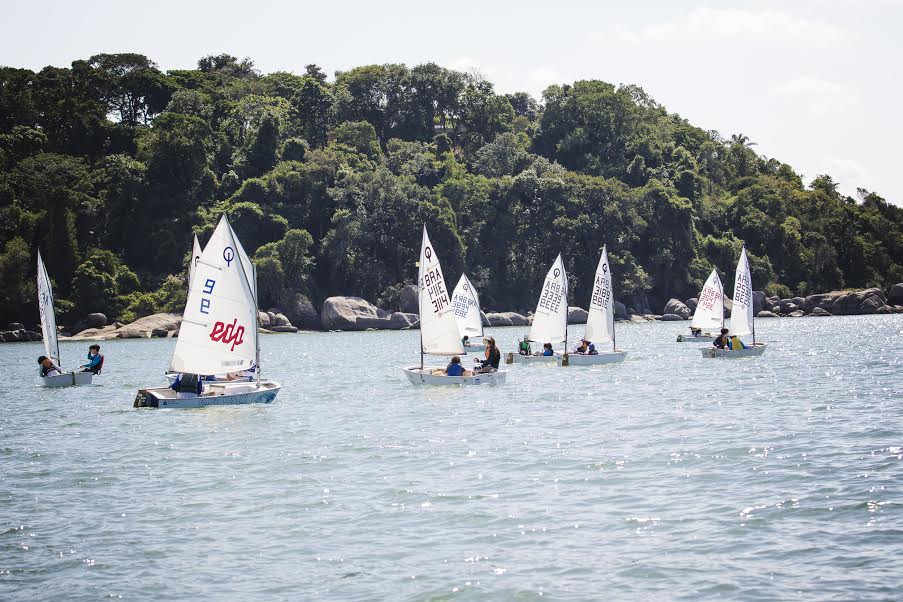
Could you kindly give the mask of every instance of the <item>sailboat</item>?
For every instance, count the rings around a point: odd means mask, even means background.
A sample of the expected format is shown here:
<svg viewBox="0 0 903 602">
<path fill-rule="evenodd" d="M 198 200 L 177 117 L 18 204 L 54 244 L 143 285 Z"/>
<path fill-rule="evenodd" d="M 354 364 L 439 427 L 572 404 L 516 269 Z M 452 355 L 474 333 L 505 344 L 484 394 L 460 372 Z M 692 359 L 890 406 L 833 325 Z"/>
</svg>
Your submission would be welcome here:
<svg viewBox="0 0 903 602">
<path fill-rule="evenodd" d="M 448 292 L 439 261 L 424 226 L 423 230 L 418 279 L 418 296 L 421 346 L 420 353 L 420 365 L 402 369 L 411 384 L 439 385 L 484 384 L 496 385 L 505 383 L 506 373 L 501 371 L 460 376 L 446 376 L 444 366 L 424 366 L 424 355 L 454 356 L 463 354 L 464 350 L 460 336 L 454 310 Z"/>
<path fill-rule="evenodd" d="M 60 367 L 60 353 L 53 301 L 52 286 L 39 250 L 37 260 L 37 280 L 38 302 L 40 314 L 43 343 L 46 355 L 56 366 Z M 42 387 L 60 387 L 92 384 L 92 372 L 72 371 L 52 376 L 39 376 Z"/>
<path fill-rule="evenodd" d="M 204 381 L 204 391 L 199 395 L 179 393 L 168 387 L 139 389 L 133 407 L 186 408 L 272 402 L 281 388 L 277 382 L 261 379 L 256 294 L 256 271 L 224 214 L 197 262 L 170 368 L 176 373 L 216 376 L 238 373 L 256 367 L 255 380 Z"/>
<path fill-rule="evenodd" d="M 753 292 L 748 258 L 746 248 L 744 244 L 736 269 L 732 309 L 731 314 L 729 335 L 741 337 L 752 334 L 752 345 L 739 350 L 720 349 L 713 347 L 701 350 L 703 357 L 713 357 L 737 358 L 763 355 L 766 343 L 756 342 L 755 337 L 755 328 L 753 308 Z"/>
<path fill-rule="evenodd" d="M 717 330 L 720 335 L 720 329 L 724 327 L 724 319 L 723 286 L 716 269 L 713 269 L 705 284 L 698 298 L 698 302 L 690 325 L 691 335 L 679 335 L 677 342 L 713 342 L 717 335 L 713 333 Z M 691 333 L 696 329 L 702 333 L 696 337 Z"/>
<path fill-rule="evenodd" d="M 611 343 L 612 350 L 599 350 L 594 354 L 582 354 L 572 353 L 567 356 L 567 365 L 574 366 L 595 365 L 622 362 L 626 357 L 628 351 L 618 350 L 616 344 L 615 327 L 613 303 L 612 281 L 606 246 L 604 246 L 600 258 L 595 275 L 593 289 L 590 301 L 584 339 L 591 342 L 596 346 Z M 562 358 L 559 364 L 564 364 L 564 358 Z"/>
<path fill-rule="evenodd" d="M 462 275 L 452 294 L 452 305 L 459 333 L 462 338 L 466 336 L 470 340 L 481 341 L 477 343 L 469 343 L 464 345 L 465 352 L 476 352 L 485 350 L 485 345 L 482 341 L 484 334 L 478 294 L 466 274 Z"/>
<path fill-rule="evenodd" d="M 528 340 L 541 346 L 547 343 L 554 345 L 564 343 L 566 356 L 568 305 L 568 280 L 560 253 L 546 275 L 528 337 Z M 522 355 L 508 352 L 506 363 L 553 363 L 562 361 L 562 353 L 557 352 L 549 356 L 541 355 L 541 351 L 534 349 L 532 355 Z"/>
</svg>

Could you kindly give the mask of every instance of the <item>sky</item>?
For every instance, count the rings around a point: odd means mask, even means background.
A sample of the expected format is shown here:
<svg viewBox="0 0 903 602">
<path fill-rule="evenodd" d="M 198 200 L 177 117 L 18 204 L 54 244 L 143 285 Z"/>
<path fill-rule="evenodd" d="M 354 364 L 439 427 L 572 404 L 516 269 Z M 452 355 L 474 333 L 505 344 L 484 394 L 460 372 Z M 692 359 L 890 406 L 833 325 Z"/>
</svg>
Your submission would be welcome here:
<svg viewBox="0 0 903 602">
<path fill-rule="evenodd" d="M 858 186 L 877 193 L 896 204 L 903 205 L 903 178 L 899 177 L 903 128 L 899 107 L 903 92 L 903 38 L 896 29 L 903 23 L 903 0 L 664 1 L 498 2 L 463 0 L 443 4 L 424 1 L 240 2 L 233 0 L 132 3 L 103 0 L 55 1 L 8 3 L 2 10 L 5 22 L 0 40 L 0 65 L 39 69 L 47 65 L 62 66 L 97 53 L 136 52 L 149 56 L 162 69 L 193 68 L 200 57 L 224 52 L 240 57 L 250 57 L 261 72 L 284 71 L 303 73 L 305 64 L 316 63 L 329 73 L 365 64 L 400 62 L 413 66 L 427 61 L 462 70 L 477 70 L 494 83 L 498 92 L 527 91 L 540 99 L 545 86 L 588 78 L 641 86 L 662 105 L 700 127 L 718 131 L 725 137 L 741 132 L 757 144 L 755 151 L 790 164 L 809 183 L 817 174 L 828 173 L 840 184 L 841 191 L 854 196 Z"/>
</svg>

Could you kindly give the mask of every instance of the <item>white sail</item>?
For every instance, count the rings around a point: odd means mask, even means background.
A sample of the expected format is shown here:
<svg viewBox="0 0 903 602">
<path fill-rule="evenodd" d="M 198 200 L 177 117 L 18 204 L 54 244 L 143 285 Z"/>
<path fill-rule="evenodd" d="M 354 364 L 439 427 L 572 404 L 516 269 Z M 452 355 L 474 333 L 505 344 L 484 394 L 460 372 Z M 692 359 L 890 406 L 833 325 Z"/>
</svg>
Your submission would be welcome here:
<svg viewBox="0 0 903 602">
<path fill-rule="evenodd" d="M 239 244 L 225 216 L 223 216 L 201 255 L 196 267 L 170 369 L 176 372 L 212 375 L 248 369 L 254 364 L 257 353 L 257 313 L 251 277 L 239 255 Z"/>
<path fill-rule="evenodd" d="M 560 253 L 546 276 L 539 299 L 528 339 L 535 342 L 554 344 L 564 342 L 566 338 L 568 303 L 568 282 Z"/>
<path fill-rule="evenodd" d="M 51 283 L 39 250 L 37 258 L 37 287 L 43 342 L 46 356 L 50 358 L 56 365 L 60 367 L 60 356 L 57 329 L 53 304 L 53 295 Z"/>
<path fill-rule="evenodd" d="M 197 263 L 203 250 L 196 235 L 194 237 L 192 255 L 190 259 L 188 274 L 188 288 L 191 289 L 193 278 Z"/>
<path fill-rule="evenodd" d="M 584 338 L 595 344 L 610 343 L 614 341 L 614 320 L 612 282 L 606 247 L 604 247 L 596 270 L 592 294 L 589 306 L 588 315 Z"/>
<path fill-rule="evenodd" d="M 438 258 L 432 246 L 424 225 L 423 230 L 418 279 L 420 326 L 423 353 L 437 355 L 451 355 L 462 354 L 464 351 L 451 301 Z"/>
<path fill-rule="evenodd" d="M 724 319 L 723 287 L 716 269 L 713 269 L 699 296 L 697 304 L 690 327 L 704 329 L 719 329 L 723 327 Z"/>
<path fill-rule="evenodd" d="M 464 273 L 462 275 L 452 295 L 452 302 L 460 336 L 483 338 L 483 328 L 478 295 L 472 284 Z"/>
<path fill-rule="evenodd" d="M 746 249 L 744 244 L 736 270 L 734 287 L 733 304 L 731 315 L 730 334 L 739 336 L 754 333 L 753 318 L 753 301 L 751 277 Z"/>
</svg>

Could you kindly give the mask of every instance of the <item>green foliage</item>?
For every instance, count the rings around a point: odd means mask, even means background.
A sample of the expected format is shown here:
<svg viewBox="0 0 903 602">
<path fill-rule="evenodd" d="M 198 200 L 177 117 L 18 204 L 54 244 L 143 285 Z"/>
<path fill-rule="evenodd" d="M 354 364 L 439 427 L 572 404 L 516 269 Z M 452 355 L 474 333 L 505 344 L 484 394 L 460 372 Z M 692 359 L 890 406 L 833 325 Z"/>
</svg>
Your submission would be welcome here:
<svg viewBox="0 0 903 602">
<path fill-rule="evenodd" d="M 185 300 L 185 282 L 167 274 L 180 273 L 193 232 L 205 239 L 225 212 L 256 262 L 261 305 L 282 305 L 300 292 L 318 300 L 331 293 L 357 295 L 394 307 L 401 287 L 414 280 L 421 227 L 426 223 L 450 281 L 466 269 L 487 307 L 529 309 L 550 262 L 562 252 L 572 281 L 572 303 L 585 304 L 602 244 L 608 244 L 617 297 L 635 303 L 694 296 L 713 267 L 729 285 L 742 244 L 748 248 L 755 287 L 784 295 L 818 292 L 841 287 L 887 286 L 903 280 L 903 210 L 870 191 L 859 190 L 858 200 L 842 196 L 830 175 L 818 175 L 808 188 L 790 165 L 758 155 L 748 136 L 704 131 L 662 107 L 639 87 L 588 80 L 548 87 L 541 105 L 524 92 L 500 95 L 482 75 L 460 73 L 431 63 L 367 65 L 336 73 L 334 84 L 316 64 L 299 73 L 259 74 L 252 61 L 225 54 L 202 57 L 196 69 L 162 71 L 143 54 L 97 54 L 65 68 L 47 67 L 38 72 L 0 66 L 0 307 L 9 319 L 35 322 L 33 258 L 40 247 L 54 281 L 61 308 L 75 318 L 96 310 L 127 319 L 158 311 L 179 311 Z"/>
</svg>

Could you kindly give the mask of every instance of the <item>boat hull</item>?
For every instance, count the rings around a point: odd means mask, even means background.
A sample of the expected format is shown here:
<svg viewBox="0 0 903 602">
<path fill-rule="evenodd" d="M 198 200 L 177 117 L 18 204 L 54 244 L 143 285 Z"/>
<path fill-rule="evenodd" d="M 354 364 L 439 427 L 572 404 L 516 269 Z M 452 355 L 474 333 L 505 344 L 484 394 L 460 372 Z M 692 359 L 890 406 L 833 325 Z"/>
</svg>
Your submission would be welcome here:
<svg viewBox="0 0 903 602">
<path fill-rule="evenodd" d="M 469 345 L 464 347 L 465 353 L 469 354 L 476 353 L 485 352 L 486 345 L 480 344 L 475 345 Z"/>
<path fill-rule="evenodd" d="M 272 381 L 262 381 L 258 383 L 239 382 L 221 383 L 205 383 L 206 391 L 200 396 L 181 397 L 174 391 L 167 387 L 140 389 L 134 401 L 133 407 L 140 408 L 182 409 L 215 406 L 258 404 L 267 404 L 272 402 L 281 389 L 281 385 Z"/>
<path fill-rule="evenodd" d="M 54 388 L 72 386 L 88 385 L 92 384 L 93 373 L 89 372 L 69 372 L 58 375 L 43 377 L 39 377 L 43 387 Z"/>
<path fill-rule="evenodd" d="M 433 374 L 432 370 L 445 370 L 441 367 L 425 367 L 422 369 L 418 366 L 405 368 L 404 367 L 403 371 L 411 384 L 420 385 L 431 385 L 435 386 L 448 385 L 476 385 L 487 384 L 491 386 L 500 385 L 506 383 L 506 372 L 500 371 L 485 373 L 473 374 L 469 376 L 449 376 L 442 374 Z"/>
<path fill-rule="evenodd" d="M 703 358 L 716 358 L 735 359 L 747 357 L 756 357 L 761 356 L 764 352 L 766 347 L 766 343 L 756 343 L 755 345 L 742 349 L 737 350 L 721 349 L 713 347 L 701 350 Z"/>
<path fill-rule="evenodd" d="M 592 355 L 582 354 L 569 354 L 565 364 L 565 358 L 560 358 L 558 362 L 559 366 L 591 366 L 624 362 L 626 358 L 628 351 L 615 351 L 601 352 Z"/>
<path fill-rule="evenodd" d="M 716 337 L 713 335 L 703 335 L 696 337 L 689 335 L 678 335 L 677 342 L 682 342 L 699 343 L 703 342 L 710 343 L 714 341 Z"/>
<path fill-rule="evenodd" d="M 522 355 L 509 352 L 506 357 L 506 364 L 525 364 L 529 365 L 552 364 L 560 362 L 562 356 L 557 353 L 551 356 L 533 355 Z"/>
</svg>

